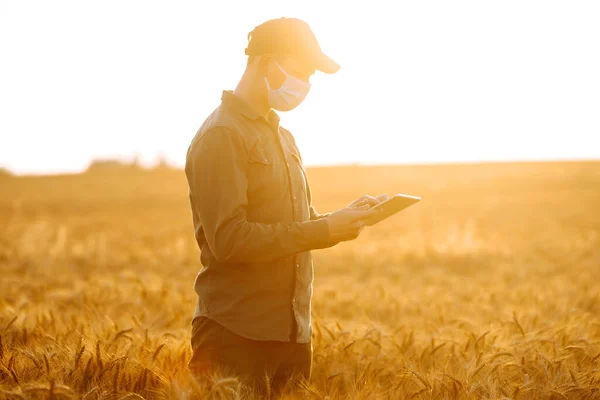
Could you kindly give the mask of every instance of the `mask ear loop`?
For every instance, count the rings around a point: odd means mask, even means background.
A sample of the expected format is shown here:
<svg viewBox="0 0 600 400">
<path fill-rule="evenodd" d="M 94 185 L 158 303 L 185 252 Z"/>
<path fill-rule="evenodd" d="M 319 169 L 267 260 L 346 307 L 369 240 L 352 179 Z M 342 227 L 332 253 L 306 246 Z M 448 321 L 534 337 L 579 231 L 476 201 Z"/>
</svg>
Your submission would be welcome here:
<svg viewBox="0 0 600 400">
<path fill-rule="evenodd" d="M 284 82 L 293 77 L 285 71 L 277 61 L 275 58 L 271 57 L 267 54 L 262 56 L 267 56 L 268 60 L 273 61 L 285 76 Z M 264 79 L 269 90 L 272 90 L 268 80 L 267 76 L 265 76 Z"/>
<path fill-rule="evenodd" d="M 273 60 L 276 64 L 280 70 L 286 77 L 286 78 L 290 77 L 290 74 L 287 73 L 287 70 L 286 72 L 277 61 L 278 60 L 273 59 Z"/>
</svg>

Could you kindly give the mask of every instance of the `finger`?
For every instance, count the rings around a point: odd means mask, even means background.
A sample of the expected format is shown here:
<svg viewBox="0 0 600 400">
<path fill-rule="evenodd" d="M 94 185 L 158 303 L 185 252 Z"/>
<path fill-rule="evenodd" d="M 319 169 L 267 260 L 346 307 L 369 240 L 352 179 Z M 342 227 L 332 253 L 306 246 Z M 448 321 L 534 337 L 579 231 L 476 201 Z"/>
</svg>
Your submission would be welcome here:
<svg viewBox="0 0 600 400">
<path fill-rule="evenodd" d="M 349 215 L 354 216 L 357 218 L 361 218 L 377 212 L 380 211 L 376 209 L 372 209 L 372 208 L 369 204 L 365 204 L 365 205 L 358 207 L 348 209 L 350 210 L 350 211 Z"/>
<path fill-rule="evenodd" d="M 375 198 L 379 201 L 377 202 L 382 202 L 387 200 L 389 199 L 389 195 L 386 193 L 384 193 L 379 195 Z"/>
<path fill-rule="evenodd" d="M 350 204 L 350 207 L 358 207 L 367 204 L 369 204 L 371 196 L 365 194 L 354 201 Z"/>
<path fill-rule="evenodd" d="M 377 198 L 370 196 L 369 197 L 365 199 L 365 203 L 372 207 L 380 203 L 380 199 L 379 201 Z"/>
</svg>

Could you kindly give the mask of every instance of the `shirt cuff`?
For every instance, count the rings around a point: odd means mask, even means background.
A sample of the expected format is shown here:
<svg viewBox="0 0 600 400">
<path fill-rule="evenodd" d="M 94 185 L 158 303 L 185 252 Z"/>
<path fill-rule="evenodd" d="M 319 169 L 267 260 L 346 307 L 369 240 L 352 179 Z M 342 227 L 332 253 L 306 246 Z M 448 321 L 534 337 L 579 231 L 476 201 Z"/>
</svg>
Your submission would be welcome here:
<svg viewBox="0 0 600 400">
<path fill-rule="evenodd" d="M 331 240 L 327 218 L 319 218 L 321 219 L 314 220 L 307 224 L 307 229 L 306 233 L 309 238 L 311 238 L 312 247 L 315 249 L 327 248 L 333 246 L 335 243 Z"/>
</svg>

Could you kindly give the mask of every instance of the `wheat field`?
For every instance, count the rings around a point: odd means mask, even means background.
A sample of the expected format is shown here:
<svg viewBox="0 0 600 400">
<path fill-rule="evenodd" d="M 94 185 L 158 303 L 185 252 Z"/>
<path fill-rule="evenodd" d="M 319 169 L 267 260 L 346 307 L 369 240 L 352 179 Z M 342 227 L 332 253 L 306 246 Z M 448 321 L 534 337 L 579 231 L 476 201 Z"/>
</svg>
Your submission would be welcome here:
<svg viewBox="0 0 600 400">
<path fill-rule="evenodd" d="M 314 360 L 311 380 L 283 397 L 318 399 L 600 399 L 600 162 L 310 168 L 308 172 L 318 212 L 334 211 L 361 195 L 400 192 L 423 196 L 423 201 L 389 220 L 363 231 L 358 240 L 314 252 L 315 290 L 313 301 Z M 214 375 L 208 384 L 200 385 L 189 374 L 191 319 L 195 304 L 193 281 L 201 265 L 193 236 L 184 172 L 168 170 L 43 177 L 0 177 L 0 399 L 179 399 L 252 397 L 236 379 Z"/>
</svg>

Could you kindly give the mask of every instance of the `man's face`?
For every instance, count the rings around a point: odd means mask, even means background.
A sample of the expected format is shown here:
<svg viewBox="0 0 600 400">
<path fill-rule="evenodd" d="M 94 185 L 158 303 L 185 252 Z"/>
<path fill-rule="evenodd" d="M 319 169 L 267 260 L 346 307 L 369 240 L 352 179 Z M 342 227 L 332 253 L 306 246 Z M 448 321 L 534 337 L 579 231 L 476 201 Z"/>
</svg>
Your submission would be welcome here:
<svg viewBox="0 0 600 400">
<path fill-rule="evenodd" d="M 276 62 L 289 74 L 303 81 L 308 82 L 310 81 L 310 77 L 315 73 L 315 69 L 304 62 L 299 57 L 290 55 L 279 55 L 275 56 L 269 56 L 269 61 L 267 69 L 267 78 L 269 81 L 270 87 L 275 90 L 281 87 L 286 78 L 285 74 L 279 69 L 275 62 Z"/>
</svg>

